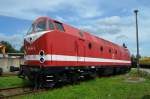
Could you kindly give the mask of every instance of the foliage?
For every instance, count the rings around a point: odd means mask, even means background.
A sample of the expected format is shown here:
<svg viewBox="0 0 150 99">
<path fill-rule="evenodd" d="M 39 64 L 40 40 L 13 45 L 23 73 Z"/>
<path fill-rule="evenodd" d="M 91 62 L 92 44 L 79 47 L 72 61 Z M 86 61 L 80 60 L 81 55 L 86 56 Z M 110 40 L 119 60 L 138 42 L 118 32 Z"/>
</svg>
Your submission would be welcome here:
<svg viewBox="0 0 150 99">
<path fill-rule="evenodd" d="M 14 53 L 18 52 L 9 42 L 5 41 L 1 41 L 1 45 L 2 44 L 6 46 L 6 53 Z"/>
<path fill-rule="evenodd" d="M 132 54 L 131 59 L 132 65 L 131 63 L 132 67 L 136 67 L 137 65 L 137 60 L 135 56 L 133 55 Z"/>
<path fill-rule="evenodd" d="M 21 46 L 20 50 L 15 49 L 9 42 L 5 41 L 1 41 L 0 43 L 6 46 L 6 53 L 23 53 L 24 51 L 24 46 Z"/>
<path fill-rule="evenodd" d="M 132 77 L 136 77 L 139 76 L 150 80 L 150 74 L 147 72 L 140 70 L 139 74 L 138 76 L 138 72 L 137 69 L 132 69 L 132 71 L 128 74 Z"/>
<path fill-rule="evenodd" d="M 22 53 L 24 53 L 24 46 L 21 46 L 20 51 Z"/>
</svg>

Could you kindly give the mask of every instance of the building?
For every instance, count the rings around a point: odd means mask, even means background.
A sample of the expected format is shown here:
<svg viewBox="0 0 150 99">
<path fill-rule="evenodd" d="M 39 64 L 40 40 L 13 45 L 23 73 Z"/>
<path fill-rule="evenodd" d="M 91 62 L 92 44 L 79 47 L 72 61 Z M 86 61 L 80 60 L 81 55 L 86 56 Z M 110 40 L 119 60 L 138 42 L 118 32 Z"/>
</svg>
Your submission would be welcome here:
<svg viewBox="0 0 150 99">
<path fill-rule="evenodd" d="M 0 68 L 4 69 L 3 70 L 3 72 L 9 72 L 10 70 L 10 66 L 12 66 L 19 67 L 21 63 L 22 65 L 24 62 L 24 54 L 22 53 L 10 53 L 6 54 L 6 55 L 4 58 L 2 54 L 0 54 Z"/>
</svg>

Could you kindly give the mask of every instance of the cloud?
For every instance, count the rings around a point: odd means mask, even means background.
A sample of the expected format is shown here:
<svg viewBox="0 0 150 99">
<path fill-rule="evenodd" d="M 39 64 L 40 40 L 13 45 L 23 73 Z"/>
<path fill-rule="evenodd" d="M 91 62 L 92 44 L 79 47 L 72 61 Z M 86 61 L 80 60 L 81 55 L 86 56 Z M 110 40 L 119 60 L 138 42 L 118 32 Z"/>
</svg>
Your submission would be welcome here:
<svg viewBox="0 0 150 99">
<path fill-rule="evenodd" d="M 111 26 L 115 26 L 113 25 L 118 26 L 121 24 L 121 18 L 118 16 L 113 16 L 104 18 L 98 20 L 98 22 L 100 25 Z"/>
<path fill-rule="evenodd" d="M 90 0 L 75 0 L 77 1 L 73 2 L 71 0 L 70 5 L 72 5 L 72 6 L 75 10 L 78 15 L 82 18 L 90 18 L 100 16 L 103 14 L 103 11 L 99 9 L 99 5 L 98 5 L 97 1 L 94 2 Z M 96 6 L 91 6 L 91 5 L 95 5 Z"/>
<path fill-rule="evenodd" d="M 123 1 L 123 0 L 115 2 L 114 0 L 111 0 L 108 2 L 104 0 L 67 0 L 69 1 L 61 0 L 43 0 L 45 1 L 37 0 L 25 0 L 27 1 L 19 0 L 1 0 L 0 3 L 1 4 L 0 9 L 0 15 L 14 17 L 22 19 L 32 20 L 39 16 L 51 16 L 57 20 L 70 24 L 83 30 L 88 31 L 93 34 L 106 39 L 114 42 L 118 44 L 122 45 L 122 42 L 126 43 L 133 54 L 136 50 L 135 21 L 135 17 L 133 11 L 134 9 L 139 8 L 139 17 L 138 15 L 139 23 L 139 36 L 141 51 L 143 55 L 147 55 L 146 53 L 147 51 L 147 54 L 150 49 L 149 45 L 150 29 L 149 30 L 150 24 L 150 16 L 149 9 L 150 11 L 149 5 L 150 3 L 147 1 L 141 1 L 137 2 L 136 0 L 129 0 Z M 17 34 L 7 38 L 10 42 L 14 39 L 19 39 L 15 42 L 20 41 L 19 36 L 23 34 Z M 6 39 L 7 35 L 5 35 L 1 33 L 0 35 L 0 39 Z"/>
<path fill-rule="evenodd" d="M 136 39 L 135 18 L 134 14 L 132 14 L 128 16 L 116 16 L 104 17 L 100 19 L 91 20 L 84 24 L 79 26 L 79 28 L 84 29 L 82 30 L 88 31 L 98 36 L 121 45 L 125 42 L 132 53 L 136 53 Z M 141 11 L 141 14 L 140 12 L 138 17 L 139 21 L 139 41 L 141 49 L 140 51 L 142 55 L 148 56 L 149 55 L 150 57 L 150 53 L 147 51 L 150 50 L 149 44 L 150 42 L 149 38 L 150 36 L 150 28 L 149 30 L 150 24 L 149 25 L 150 19 L 150 14 L 146 11 Z"/>
<path fill-rule="evenodd" d="M 23 44 L 23 36 L 19 34 L 15 34 L 10 36 L 11 35 L 5 35 L 4 33 L 0 33 L 0 41 L 7 41 L 12 44 L 12 46 L 16 48 L 17 49 L 19 49 Z"/>
<path fill-rule="evenodd" d="M 43 1 L 39 0 L 25 0 L 27 1 L 19 0 L 3 0 L 5 1 L 0 1 L 1 6 L 0 7 L 0 15 L 7 16 L 16 17 L 18 18 L 32 20 L 39 16 L 46 16 L 50 14 L 59 13 L 63 12 L 64 11 L 69 11 L 69 9 L 72 13 L 76 13 L 79 17 L 89 18 L 94 17 L 100 15 L 101 15 L 101 13 L 98 8 L 98 6 L 91 6 L 91 4 L 95 4 L 93 1 L 89 0 L 70 0 L 66 2 L 65 0 L 50 0 L 52 1 L 46 0 Z"/>
<path fill-rule="evenodd" d="M 58 16 L 57 17 L 56 15 L 55 20 L 57 20 L 63 22 L 67 21 L 62 17 Z"/>
<path fill-rule="evenodd" d="M 129 38 L 125 35 L 120 35 L 115 37 L 117 38 L 115 39 L 127 39 Z"/>
<path fill-rule="evenodd" d="M 92 32 L 90 33 L 97 34 L 105 35 L 108 34 L 115 34 L 120 32 L 120 29 L 115 26 L 101 26 L 97 24 L 96 26 L 96 24 L 94 25 L 80 26 L 78 27 L 81 29 L 85 31 Z"/>
<path fill-rule="evenodd" d="M 92 19 L 88 21 L 82 25 L 78 26 L 80 28 L 86 31 L 92 32 L 92 33 L 105 35 L 106 34 L 117 34 L 121 32 L 121 27 L 126 25 L 127 23 L 126 24 L 121 22 L 122 20 L 123 19 L 119 16 L 109 16 L 111 17 L 106 17 L 98 19 Z"/>
<path fill-rule="evenodd" d="M 51 12 L 55 11 L 56 6 L 57 7 L 60 8 L 57 6 L 62 5 L 60 4 L 64 1 L 60 0 L 54 0 L 50 2 L 49 0 L 44 0 L 45 2 L 38 0 L 34 1 L 36 0 L 31 0 L 33 1 L 29 0 L 24 1 L 22 0 L 3 0 L 5 1 L 0 1 L 1 6 L 0 7 L 0 13 L 1 15 L 15 17 L 23 19 L 31 19 L 31 20 L 40 15 L 46 15 L 47 10 L 48 11 L 52 11 Z"/>
</svg>

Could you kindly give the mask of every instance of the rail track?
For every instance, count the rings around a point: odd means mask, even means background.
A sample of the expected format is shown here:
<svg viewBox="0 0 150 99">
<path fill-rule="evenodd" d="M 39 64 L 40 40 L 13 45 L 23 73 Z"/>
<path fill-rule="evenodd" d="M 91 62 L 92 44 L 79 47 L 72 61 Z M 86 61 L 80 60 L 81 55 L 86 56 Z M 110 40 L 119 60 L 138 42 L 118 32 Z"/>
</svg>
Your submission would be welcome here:
<svg viewBox="0 0 150 99">
<path fill-rule="evenodd" d="M 29 87 L 13 87 L 15 88 L 10 88 L 0 89 L 0 99 L 6 99 L 12 97 L 10 98 L 23 95 L 35 93 L 45 91 L 45 89 L 40 89 L 36 90 Z"/>
<path fill-rule="evenodd" d="M 13 76 L 17 76 L 17 73 L 5 73 L 1 75 L 0 76 L 1 77 L 8 77 Z"/>
<path fill-rule="evenodd" d="M 18 75 L 1 75 L 0 77 L 2 78 L 3 77 L 7 77 L 16 76 Z"/>
</svg>

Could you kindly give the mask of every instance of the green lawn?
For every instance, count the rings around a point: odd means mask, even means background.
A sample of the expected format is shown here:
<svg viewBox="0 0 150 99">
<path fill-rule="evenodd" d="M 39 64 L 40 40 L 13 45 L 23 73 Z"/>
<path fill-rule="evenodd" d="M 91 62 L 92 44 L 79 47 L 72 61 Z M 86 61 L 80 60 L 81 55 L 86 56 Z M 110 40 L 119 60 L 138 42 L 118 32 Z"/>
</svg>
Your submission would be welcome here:
<svg viewBox="0 0 150 99">
<path fill-rule="evenodd" d="M 94 80 L 83 82 L 77 85 L 71 85 L 65 86 L 62 88 L 55 89 L 45 92 L 29 95 L 24 96 L 20 97 L 17 98 L 20 99 L 142 99 L 142 97 L 146 95 L 150 95 L 150 80 L 145 73 L 141 75 L 144 76 L 146 80 L 143 82 L 136 83 L 132 83 L 126 82 L 126 80 L 127 76 L 123 75 L 119 76 L 115 76 L 107 78 L 98 78 Z M 130 74 L 130 76 L 136 76 L 136 72 L 134 71 L 133 70 Z M 148 98 L 149 99 L 150 99 L 150 97 Z"/>
<path fill-rule="evenodd" d="M 23 86 L 24 85 L 24 81 L 16 76 L 9 76 L 7 77 L 0 77 L 0 88 L 8 88 L 12 87 Z"/>
</svg>

